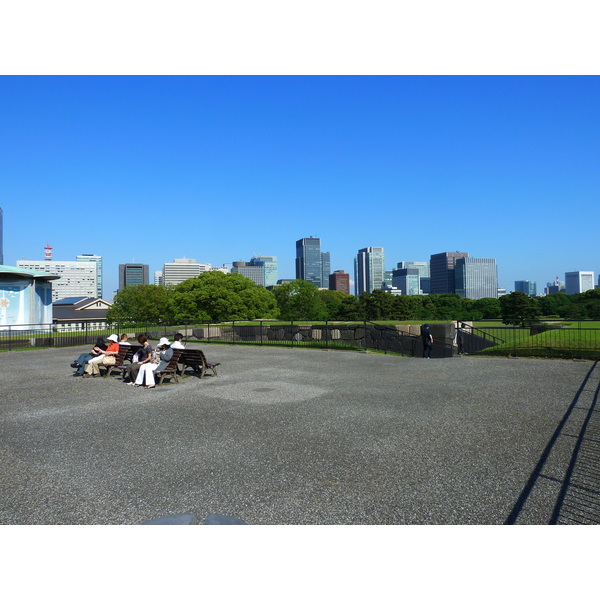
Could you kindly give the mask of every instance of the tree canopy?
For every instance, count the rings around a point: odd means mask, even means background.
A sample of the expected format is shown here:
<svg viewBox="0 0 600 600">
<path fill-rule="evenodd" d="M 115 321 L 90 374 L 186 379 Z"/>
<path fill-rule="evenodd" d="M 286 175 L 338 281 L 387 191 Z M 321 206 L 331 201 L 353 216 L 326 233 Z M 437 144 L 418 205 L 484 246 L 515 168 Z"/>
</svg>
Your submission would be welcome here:
<svg viewBox="0 0 600 600">
<path fill-rule="evenodd" d="M 219 271 L 207 271 L 196 277 L 183 281 L 172 290 L 171 300 L 175 319 L 181 321 L 216 322 L 232 320 L 251 320 L 261 318 L 274 318 L 278 316 L 278 311 L 275 298 L 271 292 L 257 285 L 249 279 L 237 273 L 226 274 Z"/>
</svg>

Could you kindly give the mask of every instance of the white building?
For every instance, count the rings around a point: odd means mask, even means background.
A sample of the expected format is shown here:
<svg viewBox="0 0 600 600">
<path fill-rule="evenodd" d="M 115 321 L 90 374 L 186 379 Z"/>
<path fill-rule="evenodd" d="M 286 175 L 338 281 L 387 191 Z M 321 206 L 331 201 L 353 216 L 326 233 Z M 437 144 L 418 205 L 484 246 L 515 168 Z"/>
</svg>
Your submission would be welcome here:
<svg viewBox="0 0 600 600">
<path fill-rule="evenodd" d="M 198 276 L 203 272 L 211 270 L 211 265 L 206 263 L 197 263 L 195 259 L 180 258 L 182 259 L 176 259 L 171 263 L 165 263 L 163 269 L 162 284 L 165 286 L 176 285 L 188 279 Z"/>
<path fill-rule="evenodd" d="M 571 294 L 582 293 L 586 291 L 594 289 L 594 271 L 576 271 L 574 272 L 565 272 L 565 290 L 566 294 Z"/>
<path fill-rule="evenodd" d="M 17 267 L 24 269 L 58 275 L 59 279 L 55 280 L 52 286 L 52 302 L 65 298 L 74 297 L 96 298 L 98 289 L 97 280 L 97 263 L 93 262 L 41 260 L 23 260 L 17 260 Z"/>
<path fill-rule="evenodd" d="M 76 262 L 93 262 L 96 264 L 97 278 L 97 291 L 95 295 L 98 299 L 103 297 L 103 288 L 102 265 L 102 257 L 94 254 L 83 254 L 76 256 Z"/>
</svg>

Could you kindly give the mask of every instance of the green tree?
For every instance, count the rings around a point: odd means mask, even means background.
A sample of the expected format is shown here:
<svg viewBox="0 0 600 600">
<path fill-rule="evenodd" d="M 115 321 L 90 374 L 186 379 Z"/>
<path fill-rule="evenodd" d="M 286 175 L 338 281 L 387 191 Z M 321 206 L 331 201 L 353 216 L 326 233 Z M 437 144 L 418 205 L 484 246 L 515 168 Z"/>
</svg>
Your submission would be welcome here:
<svg viewBox="0 0 600 600">
<path fill-rule="evenodd" d="M 542 315 L 556 315 L 564 317 L 572 303 L 572 300 L 570 296 L 563 292 L 559 292 L 557 293 L 548 295 L 538 299 L 537 301 Z"/>
<path fill-rule="evenodd" d="M 482 298 L 474 301 L 473 304 L 472 309 L 481 313 L 483 319 L 490 319 L 499 318 L 501 314 L 501 307 L 500 300 L 496 298 Z"/>
<path fill-rule="evenodd" d="M 357 320 L 359 317 L 359 307 L 356 297 L 340 291 L 334 290 L 319 290 L 319 295 L 326 308 L 326 319 L 333 320 Z"/>
<path fill-rule="evenodd" d="M 171 304 L 171 291 L 163 286 L 147 285 L 137 285 L 123 288 L 115 295 L 112 306 L 107 312 L 108 321 L 129 320 L 138 322 L 159 323 L 172 321 L 173 315 Z"/>
<path fill-rule="evenodd" d="M 277 303 L 280 313 L 280 318 L 288 320 L 326 320 L 327 316 L 327 308 L 320 294 L 317 286 L 309 282 L 300 279 L 286 283 L 273 289 L 273 293 Z"/>
<path fill-rule="evenodd" d="M 172 304 L 176 320 L 182 321 L 189 320 L 201 322 L 220 322 L 234 320 L 251 320 L 261 318 L 276 318 L 278 314 L 275 298 L 271 292 L 257 285 L 249 279 L 237 273 L 226 274 L 219 271 L 207 271 L 196 277 L 183 281 L 172 290 Z"/>
<path fill-rule="evenodd" d="M 394 296 L 382 290 L 375 290 L 370 293 L 365 293 L 361 295 L 361 300 L 364 305 L 364 312 L 366 320 L 384 320 L 393 319 L 392 315 L 394 311 Z"/>
<path fill-rule="evenodd" d="M 537 302 L 532 298 L 521 292 L 511 292 L 513 293 L 500 297 L 502 323 L 509 325 L 518 325 L 522 327 L 528 326 L 539 321 L 539 317 L 541 313 Z"/>
</svg>

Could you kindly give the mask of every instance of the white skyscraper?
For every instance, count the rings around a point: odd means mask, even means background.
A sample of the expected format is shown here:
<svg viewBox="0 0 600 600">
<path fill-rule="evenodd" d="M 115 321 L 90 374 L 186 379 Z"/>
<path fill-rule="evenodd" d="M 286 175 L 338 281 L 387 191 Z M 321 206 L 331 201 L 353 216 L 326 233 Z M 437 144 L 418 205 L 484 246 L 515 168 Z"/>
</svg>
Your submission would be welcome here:
<svg viewBox="0 0 600 600">
<path fill-rule="evenodd" d="M 52 302 L 62 299 L 75 297 L 92 298 L 98 297 L 97 272 L 97 263 L 90 261 L 63 261 L 43 260 L 39 261 L 23 260 L 17 260 L 17 267 L 61 276 L 52 283 Z"/>
<path fill-rule="evenodd" d="M 83 262 L 94 262 L 96 266 L 97 276 L 97 288 L 96 297 L 102 298 L 103 292 L 102 261 L 102 257 L 94 254 L 83 254 L 76 256 L 76 261 Z"/>
<path fill-rule="evenodd" d="M 195 259 L 180 258 L 182 259 L 176 259 L 171 263 L 164 263 L 162 283 L 165 286 L 172 285 L 176 285 L 181 282 L 199 275 L 203 272 L 211 270 L 211 265 L 204 263 L 197 263 Z"/>
<path fill-rule="evenodd" d="M 594 289 L 594 271 L 576 271 L 574 272 L 565 272 L 565 290 L 566 294 L 571 294 L 582 293 L 589 290 Z"/>
</svg>

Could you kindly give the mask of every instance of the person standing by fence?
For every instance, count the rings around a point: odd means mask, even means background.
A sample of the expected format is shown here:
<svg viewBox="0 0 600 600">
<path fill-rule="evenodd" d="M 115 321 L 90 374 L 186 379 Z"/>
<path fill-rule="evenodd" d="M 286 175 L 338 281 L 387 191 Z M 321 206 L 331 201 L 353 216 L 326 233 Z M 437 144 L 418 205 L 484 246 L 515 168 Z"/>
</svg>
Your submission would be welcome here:
<svg viewBox="0 0 600 600">
<path fill-rule="evenodd" d="M 431 352 L 434 340 L 430 328 L 429 324 L 425 324 L 421 329 L 421 335 L 423 343 L 423 358 L 431 359 Z"/>
</svg>

